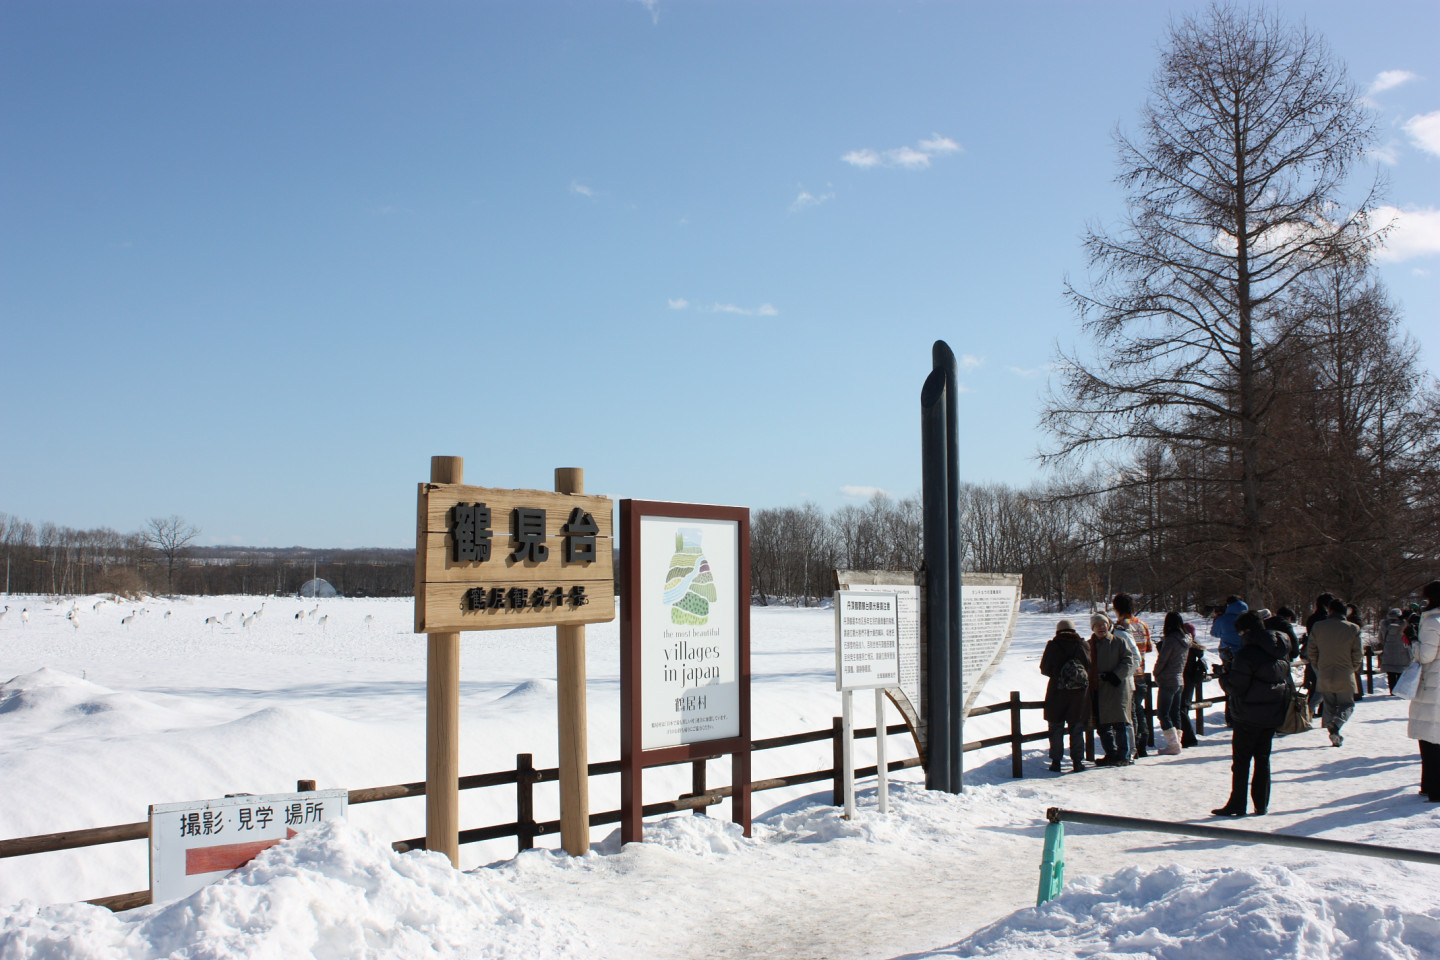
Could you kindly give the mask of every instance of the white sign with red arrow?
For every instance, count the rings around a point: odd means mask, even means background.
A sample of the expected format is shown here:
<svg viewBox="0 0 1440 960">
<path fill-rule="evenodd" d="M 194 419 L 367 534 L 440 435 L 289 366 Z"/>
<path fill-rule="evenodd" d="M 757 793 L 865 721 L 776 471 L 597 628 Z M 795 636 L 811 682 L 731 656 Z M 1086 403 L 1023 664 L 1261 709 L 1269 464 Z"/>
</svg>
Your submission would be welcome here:
<svg viewBox="0 0 1440 960">
<path fill-rule="evenodd" d="M 151 805 L 149 814 L 150 832 L 150 867 L 152 903 L 183 898 L 248 862 L 262 851 L 296 835 L 302 829 L 345 817 L 349 790 L 333 789 L 289 794 L 265 795 L 237 795 L 220 799 Z"/>
</svg>

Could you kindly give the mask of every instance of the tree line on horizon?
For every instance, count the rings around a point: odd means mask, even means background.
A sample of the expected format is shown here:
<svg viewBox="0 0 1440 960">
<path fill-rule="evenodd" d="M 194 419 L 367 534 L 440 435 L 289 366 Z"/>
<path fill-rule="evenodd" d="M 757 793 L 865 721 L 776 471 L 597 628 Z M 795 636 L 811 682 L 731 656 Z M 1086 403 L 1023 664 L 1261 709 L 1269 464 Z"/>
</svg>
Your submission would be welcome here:
<svg viewBox="0 0 1440 960">
<path fill-rule="evenodd" d="M 6 593 L 41 594 L 111 594 L 125 596 L 162 593 L 200 595 L 233 594 L 272 595 L 295 594 L 313 575 L 325 579 L 345 595 L 404 596 L 413 595 L 414 551 L 403 548 L 316 549 L 300 547 L 268 548 L 233 546 L 196 546 L 193 541 L 200 530 L 177 516 L 150 519 L 142 530 L 125 533 L 106 527 L 78 529 L 46 522 L 36 523 L 0 511 L 0 573 Z"/>
</svg>

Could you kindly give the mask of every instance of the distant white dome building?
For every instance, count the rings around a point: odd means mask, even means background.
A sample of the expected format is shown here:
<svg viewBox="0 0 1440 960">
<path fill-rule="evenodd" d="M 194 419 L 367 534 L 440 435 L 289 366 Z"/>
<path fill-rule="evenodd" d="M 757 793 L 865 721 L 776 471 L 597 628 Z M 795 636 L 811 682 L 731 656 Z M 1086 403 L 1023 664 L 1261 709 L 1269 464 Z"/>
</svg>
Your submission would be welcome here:
<svg viewBox="0 0 1440 960">
<path fill-rule="evenodd" d="M 339 593 L 334 586 L 323 578 L 316 578 L 307 581 L 300 587 L 298 596 L 305 598 L 330 598 L 339 596 Z"/>
</svg>

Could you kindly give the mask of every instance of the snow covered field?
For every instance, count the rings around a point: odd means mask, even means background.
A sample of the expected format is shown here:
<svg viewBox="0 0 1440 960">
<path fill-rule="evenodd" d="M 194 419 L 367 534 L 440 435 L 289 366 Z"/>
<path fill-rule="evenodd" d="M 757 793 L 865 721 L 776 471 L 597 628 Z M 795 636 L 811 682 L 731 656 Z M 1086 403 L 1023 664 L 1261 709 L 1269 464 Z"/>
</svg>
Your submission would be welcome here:
<svg viewBox="0 0 1440 960">
<path fill-rule="evenodd" d="M 575 861 L 546 848 L 516 856 L 513 840 L 462 847 L 464 874 L 434 854 L 393 854 L 388 841 L 423 834 L 423 799 L 357 805 L 349 818 L 268 850 L 249 866 L 188 899 L 118 914 L 72 901 L 146 887 L 145 847 L 137 842 L 0 861 L 0 960 L 35 957 L 935 957 L 1440 957 L 1439 867 L 1068 826 L 1066 893 L 1043 909 L 1033 909 L 1046 806 L 1205 822 L 1228 793 L 1228 739 L 1217 711 L 1199 748 L 1121 769 L 1050 775 L 1038 743 L 1026 752 L 1026 779 L 1011 780 L 1008 747 L 970 753 L 964 796 L 929 794 L 907 770 L 884 818 L 867 792 L 855 822 L 828 806 L 829 784 L 756 794 L 754 838 L 744 839 L 726 819 L 729 807 L 647 823 L 647 843 L 621 849 L 613 832 L 597 828 L 595 851 Z M 0 839 L 144 819 L 148 803 L 292 790 L 297 778 L 349 789 L 423 779 L 425 639 L 410 632 L 411 601 L 271 599 L 247 628 L 257 598 L 228 597 L 95 605 L 95 597 L 62 602 L 12 595 L 0 635 Z M 1404 704 L 1379 694 L 1362 700 L 1338 750 L 1317 731 L 1277 741 L 1271 815 L 1237 825 L 1437 850 L 1440 812 L 1417 796 L 1418 754 L 1404 734 Z M 553 630 L 466 634 L 462 654 L 462 774 L 510 769 L 521 751 L 545 767 L 555 764 Z M 828 727 L 838 708 L 829 610 L 754 609 L 754 735 L 758 738 Z M 590 760 L 618 758 L 618 629 L 615 623 L 589 627 Z M 1043 695 L 1037 661 L 1056 617 L 1024 614 L 1009 655 L 979 702 Z M 756 778 L 830 767 L 825 741 L 756 755 Z M 513 789 L 463 792 L 461 827 L 513 820 Z M 646 799 L 670 798 L 689 789 L 688 767 L 647 774 Z M 618 807 L 618 777 L 592 780 L 592 808 Z M 972 720 L 967 741 L 1007 731 L 1007 716 Z M 557 816 L 553 784 L 537 788 L 537 819 Z M 869 697 L 857 697 L 857 725 L 870 725 Z M 728 783 L 728 762 L 712 762 L 711 783 Z M 891 757 L 913 755 L 907 737 L 893 737 Z"/>
</svg>

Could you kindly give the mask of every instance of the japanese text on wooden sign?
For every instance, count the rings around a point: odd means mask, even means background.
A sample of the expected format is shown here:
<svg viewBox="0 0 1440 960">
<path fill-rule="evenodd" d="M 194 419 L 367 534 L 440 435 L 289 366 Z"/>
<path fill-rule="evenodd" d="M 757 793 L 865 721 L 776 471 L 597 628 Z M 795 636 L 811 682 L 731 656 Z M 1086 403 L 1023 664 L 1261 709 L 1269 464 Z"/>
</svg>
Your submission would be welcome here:
<svg viewBox="0 0 1440 960">
<path fill-rule="evenodd" d="M 895 686 L 899 685 L 898 616 L 898 601 L 895 593 L 874 593 L 844 590 L 835 592 L 836 634 L 836 689 L 841 691 Z"/>
<path fill-rule="evenodd" d="M 564 494 L 547 491 L 494 489 L 454 484 L 421 483 L 419 487 L 415 632 L 443 632 L 605 622 L 614 619 L 613 560 L 613 503 L 608 497 Z"/>
<path fill-rule="evenodd" d="M 152 900 L 157 903 L 185 897 L 248 862 L 262 851 L 308 828 L 346 816 L 348 792 L 345 788 L 292 794 L 235 796 L 218 799 L 154 805 L 150 807 L 150 863 Z"/>
</svg>

